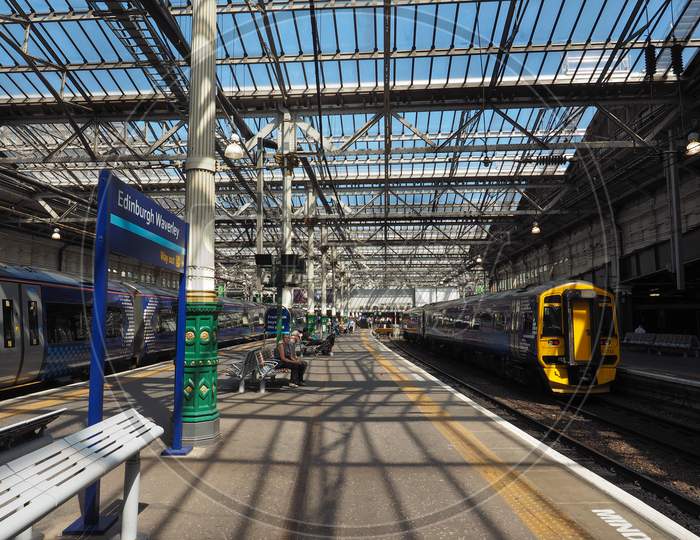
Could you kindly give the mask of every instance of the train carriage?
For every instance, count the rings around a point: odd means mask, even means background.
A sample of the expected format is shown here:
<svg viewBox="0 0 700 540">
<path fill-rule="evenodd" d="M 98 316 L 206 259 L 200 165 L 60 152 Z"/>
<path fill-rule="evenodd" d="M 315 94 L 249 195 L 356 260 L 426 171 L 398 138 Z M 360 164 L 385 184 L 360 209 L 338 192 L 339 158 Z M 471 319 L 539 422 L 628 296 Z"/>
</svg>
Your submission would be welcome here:
<svg viewBox="0 0 700 540">
<path fill-rule="evenodd" d="M 484 353 L 489 357 L 484 362 L 500 373 L 530 383 L 533 375 L 554 393 L 607 392 L 615 378 L 616 368 L 620 360 L 620 349 L 613 293 L 579 280 L 559 283 L 550 283 L 519 290 L 494 293 L 429 305 L 409 313 L 404 328 L 404 336 L 410 340 L 419 339 L 434 343 L 447 344 L 478 358 Z"/>
<path fill-rule="evenodd" d="M 38 381 L 64 378 L 89 369 L 92 290 L 92 283 L 78 277 L 54 271 L 0 264 L 0 326 L 3 340 L 0 344 L 0 389 Z M 174 354 L 177 313 L 177 297 L 175 291 L 156 287 L 113 281 L 108 284 L 107 307 L 105 328 L 106 362 L 114 367 Z M 220 346 L 262 335 L 264 306 L 224 298 L 219 316 L 222 323 L 218 338 Z"/>
</svg>

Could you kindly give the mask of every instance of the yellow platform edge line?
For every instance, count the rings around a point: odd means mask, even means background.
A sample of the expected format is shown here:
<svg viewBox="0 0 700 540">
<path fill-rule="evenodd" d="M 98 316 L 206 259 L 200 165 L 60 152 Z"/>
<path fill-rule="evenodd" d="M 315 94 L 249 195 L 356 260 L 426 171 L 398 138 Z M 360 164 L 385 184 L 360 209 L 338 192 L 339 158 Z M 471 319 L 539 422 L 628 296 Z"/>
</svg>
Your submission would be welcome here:
<svg viewBox="0 0 700 540">
<path fill-rule="evenodd" d="M 538 538 L 555 540 L 565 538 L 577 539 L 591 536 L 575 522 L 566 516 L 522 476 L 515 470 L 507 465 L 480 441 L 461 423 L 455 420 L 423 390 L 415 386 L 415 382 L 399 370 L 392 361 L 373 348 L 364 334 L 362 338 L 363 346 L 386 371 L 403 392 L 417 407 L 436 429 L 453 447 L 467 463 L 483 463 L 475 469 L 488 483 L 491 489 L 501 497 L 531 532 Z"/>
</svg>

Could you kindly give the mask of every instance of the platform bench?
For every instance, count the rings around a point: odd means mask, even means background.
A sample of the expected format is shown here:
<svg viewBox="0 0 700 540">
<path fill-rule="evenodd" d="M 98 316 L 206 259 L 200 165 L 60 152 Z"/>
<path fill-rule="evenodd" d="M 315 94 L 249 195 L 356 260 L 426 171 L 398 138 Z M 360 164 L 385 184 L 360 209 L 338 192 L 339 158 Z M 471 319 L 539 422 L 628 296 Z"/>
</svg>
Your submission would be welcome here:
<svg viewBox="0 0 700 540">
<path fill-rule="evenodd" d="M 649 333 L 639 334 L 630 332 L 624 335 L 623 344 L 629 346 L 642 348 L 648 352 L 654 351 L 660 354 L 663 352 L 681 352 L 685 357 L 693 351 L 697 357 L 698 351 L 698 341 L 696 336 L 684 334 L 657 334 Z"/>
<path fill-rule="evenodd" d="M 121 464 L 125 463 L 124 497 L 121 525 L 121 540 L 135 540 L 137 536 L 138 507 L 140 475 L 140 451 L 163 434 L 163 429 L 134 410 L 130 409 L 46 446 L 0 466 L 0 538 L 31 538 L 34 524 L 84 489 Z"/>
<path fill-rule="evenodd" d="M 286 373 L 290 370 L 284 369 L 277 369 L 278 362 L 274 357 L 273 349 L 269 348 L 263 348 L 255 352 L 256 364 L 256 374 L 260 381 L 259 393 L 265 393 L 267 381 L 275 379 L 278 374 Z"/>
<path fill-rule="evenodd" d="M 624 335 L 623 344 L 627 345 L 638 346 L 644 348 L 649 348 L 653 346 L 657 334 L 628 332 Z"/>
<path fill-rule="evenodd" d="M 695 336 L 682 334 L 656 334 L 656 338 L 654 342 L 654 348 L 661 354 L 662 351 L 668 351 L 681 352 L 686 355 L 695 349 L 697 349 L 697 339 Z"/>
<path fill-rule="evenodd" d="M 254 373 L 256 368 L 256 349 L 248 352 L 245 356 L 229 361 L 226 365 L 226 373 L 230 376 L 239 380 L 238 392 L 242 394 L 245 390 L 245 382 L 246 378 Z"/>
</svg>

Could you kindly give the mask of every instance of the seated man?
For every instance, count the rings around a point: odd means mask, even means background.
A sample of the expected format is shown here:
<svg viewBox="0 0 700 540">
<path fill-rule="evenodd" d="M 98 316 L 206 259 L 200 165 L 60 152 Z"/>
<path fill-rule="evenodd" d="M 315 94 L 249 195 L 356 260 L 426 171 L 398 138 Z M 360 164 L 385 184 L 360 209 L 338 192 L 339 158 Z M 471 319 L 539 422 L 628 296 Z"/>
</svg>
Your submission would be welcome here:
<svg viewBox="0 0 700 540">
<path fill-rule="evenodd" d="M 284 335 L 281 341 L 279 341 L 275 350 L 275 357 L 278 361 L 277 367 L 281 369 L 290 369 L 291 374 L 290 379 L 290 386 L 294 388 L 295 387 L 302 383 L 302 374 L 299 373 L 302 368 L 302 363 L 296 356 L 294 353 L 294 346 L 290 335 Z"/>
<path fill-rule="evenodd" d="M 299 385 L 304 385 L 304 378 L 305 372 L 308 366 L 308 362 L 298 357 L 296 353 L 296 348 L 297 344 L 301 342 L 301 336 L 300 332 L 296 330 L 292 332 L 290 341 L 291 345 L 290 353 L 293 360 L 300 364 L 299 369 L 299 377 L 297 383 Z"/>
</svg>

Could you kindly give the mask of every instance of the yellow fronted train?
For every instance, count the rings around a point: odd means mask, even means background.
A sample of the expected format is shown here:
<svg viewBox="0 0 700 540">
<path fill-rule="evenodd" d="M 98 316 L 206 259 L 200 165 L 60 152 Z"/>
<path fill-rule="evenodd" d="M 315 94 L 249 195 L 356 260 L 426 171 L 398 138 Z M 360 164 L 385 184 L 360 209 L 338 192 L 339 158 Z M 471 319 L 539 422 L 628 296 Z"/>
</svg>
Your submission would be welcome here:
<svg viewBox="0 0 700 540">
<path fill-rule="evenodd" d="M 504 376 L 516 379 L 526 384 L 540 384 L 554 393 L 565 394 L 608 392 L 616 374 L 616 369 L 620 361 L 620 345 L 614 294 L 582 280 L 549 283 L 516 290 L 485 294 L 462 299 L 426 305 L 409 311 L 403 319 L 403 334 L 406 340 L 423 342 L 433 346 L 447 346 L 467 360 L 476 362 Z"/>
</svg>

